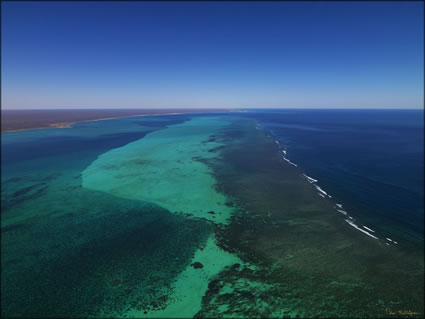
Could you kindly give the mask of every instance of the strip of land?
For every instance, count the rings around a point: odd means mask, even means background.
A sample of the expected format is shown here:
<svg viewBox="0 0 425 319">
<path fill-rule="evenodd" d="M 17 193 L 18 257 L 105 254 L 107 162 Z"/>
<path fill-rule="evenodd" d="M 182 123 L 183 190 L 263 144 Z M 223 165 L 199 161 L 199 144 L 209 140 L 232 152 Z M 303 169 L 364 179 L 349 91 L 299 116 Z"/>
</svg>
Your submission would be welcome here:
<svg viewBox="0 0 425 319">
<path fill-rule="evenodd" d="M 168 115 L 173 115 L 187 113 L 207 113 L 234 112 L 238 110 L 226 109 L 79 109 L 45 110 L 1 110 L 1 133 L 26 130 L 48 128 L 68 128 L 74 123 L 79 122 L 103 120 L 126 117 L 145 116 Z"/>
</svg>

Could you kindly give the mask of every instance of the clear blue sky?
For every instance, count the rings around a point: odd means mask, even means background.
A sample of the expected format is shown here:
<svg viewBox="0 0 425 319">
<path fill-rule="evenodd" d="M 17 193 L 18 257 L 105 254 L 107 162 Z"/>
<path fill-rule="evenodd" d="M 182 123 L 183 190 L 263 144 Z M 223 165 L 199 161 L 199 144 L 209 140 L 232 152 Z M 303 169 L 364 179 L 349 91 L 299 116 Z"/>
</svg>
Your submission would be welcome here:
<svg viewBox="0 0 425 319">
<path fill-rule="evenodd" d="M 72 2 L 2 2 L 2 107 L 14 109 L 23 108 L 87 108 L 116 107 L 127 108 L 140 107 L 153 108 L 168 107 L 375 107 L 424 107 L 424 2 L 418 2 L 202 2 Z"/>
</svg>

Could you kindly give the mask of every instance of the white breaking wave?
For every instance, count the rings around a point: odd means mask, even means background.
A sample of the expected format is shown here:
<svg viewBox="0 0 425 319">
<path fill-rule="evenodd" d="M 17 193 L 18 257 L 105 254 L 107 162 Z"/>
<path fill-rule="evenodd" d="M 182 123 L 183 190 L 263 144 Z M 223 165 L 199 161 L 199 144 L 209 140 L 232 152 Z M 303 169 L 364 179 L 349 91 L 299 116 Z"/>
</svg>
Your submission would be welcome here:
<svg viewBox="0 0 425 319">
<path fill-rule="evenodd" d="M 379 240 L 377 239 L 380 239 L 369 232 L 375 233 L 375 231 L 365 226 L 361 226 L 365 229 L 360 228 L 359 226 L 354 223 L 354 218 L 348 215 L 346 211 L 342 209 L 344 205 L 337 203 L 335 204 L 339 209 L 336 210 L 349 218 L 344 220 L 351 226 L 356 229 L 373 238 Z M 324 199 L 326 195 L 330 198 L 332 198 L 332 196 L 330 195 L 319 186 L 315 184 L 319 181 L 303 173 L 302 175 L 306 178 L 309 183 L 314 184 L 315 188 L 320 192 L 316 193 Z M 290 164 L 296 167 L 298 167 L 298 165 L 286 158 L 287 152 L 285 149 L 280 149 L 283 154 L 283 159 Z M 390 239 L 391 238 L 385 238 L 388 240 L 396 244 L 397 244 L 397 242 Z M 275 140 L 276 144 L 280 145 L 279 141 Z M 389 245 L 388 243 L 385 244 Z M 258 126 L 257 129 L 259 129 Z"/>
<path fill-rule="evenodd" d="M 337 211 L 345 215 L 347 215 L 347 212 L 343 210 L 338 209 Z"/>
<path fill-rule="evenodd" d="M 317 185 L 314 185 L 318 191 L 325 195 L 326 197 L 327 194 L 324 190 Z"/>
<path fill-rule="evenodd" d="M 346 222 L 353 227 L 369 236 L 375 239 L 377 239 L 379 238 L 362 229 L 355 224 L 355 223 L 348 219 L 345 219 Z"/>
<path fill-rule="evenodd" d="M 363 225 L 362 227 L 372 232 L 376 232 L 375 231 Z"/>
<path fill-rule="evenodd" d="M 389 238 L 386 238 L 388 241 L 393 242 L 393 240 Z"/>
<path fill-rule="evenodd" d="M 319 181 L 317 180 L 312 178 L 305 174 L 302 175 L 311 183 L 314 183 Z"/>
<path fill-rule="evenodd" d="M 285 157 L 282 158 L 290 164 L 296 167 L 298 166 L 298 165 L 292 162 L 288 159 Z"/>
</svg>

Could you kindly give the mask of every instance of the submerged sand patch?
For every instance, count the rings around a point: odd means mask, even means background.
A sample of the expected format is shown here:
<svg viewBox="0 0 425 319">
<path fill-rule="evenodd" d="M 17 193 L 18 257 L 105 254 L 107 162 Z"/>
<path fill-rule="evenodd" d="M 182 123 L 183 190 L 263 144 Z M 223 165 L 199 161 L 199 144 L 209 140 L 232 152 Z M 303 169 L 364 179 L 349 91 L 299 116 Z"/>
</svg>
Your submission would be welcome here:
<svg viewBox="0 0 425 319">
<path fill-rule="evenodd" d="M 142 200 L 151 202 L 161 206 L 173 212 L 191 214 L 195 217 L 202 218 L 218 223 L 225 224 L 232 213 L 234 208 L 226 206 L 227 198 L 216 190 L 216 181 L 212 175 L 212 169 L 201 161 L 217 157 L 219 154 L 213 150 L 222 145 L 213 137 L 216 132 L 228 124 L 228 120 L 224 120 L 216 117 L 208 117 L 204 118 L 194 118 L 182 124 L 170 126 L 163 130 L 153 132 L 141 139 L 105 153 L 100 156 L 88 167 L 82 173 L 82 187 L 106 192 L 122 198 Z"/>
<path fill-rule="evenodd" d="M 174 286 L 173 292 L 169 299 L 169 304 L 165 309 L 159 310 L 141 311 L 133 310 L 127 313 L 127 316 L 132 317 L 165 318 L 188 318 L 192 317 L 201 310 L 201 304 L 202 298 L 208 290 L 208 283 L 216 276 L 227 267 L 231 266 L 237 263 L 242 263 L 239 258 L 231 254 L 220 249 L 216 243 L 215 236 L 211 235 L 208 239 L 204 247 L 196 251 L 191 263 L 178 277 Z M 202 268 L 194 267 L 194 263 L 202 265 Z"/>
</svg>

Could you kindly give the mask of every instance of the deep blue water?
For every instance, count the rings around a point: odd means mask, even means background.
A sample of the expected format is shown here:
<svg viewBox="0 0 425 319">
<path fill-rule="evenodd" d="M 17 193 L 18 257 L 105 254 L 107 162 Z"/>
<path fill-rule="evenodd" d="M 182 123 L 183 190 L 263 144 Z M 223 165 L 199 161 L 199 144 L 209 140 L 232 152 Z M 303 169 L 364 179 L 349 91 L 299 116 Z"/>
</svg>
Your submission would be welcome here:
<svg viewBox="0 0 425 319">
<path fill-rule="evenodd" d="M 342 203 L 350 215 L 386 235 L 393 238 L 423 245 L 424 221 L 424 110 L 255 110 L 245 114 L 258 120 L 259 125 L 269 131 L 287 150 L 289 159 L 294 162 L 311 177 L 319 180 L 318 185 L 333 196 L 335 202 Z"/>
</svg>

